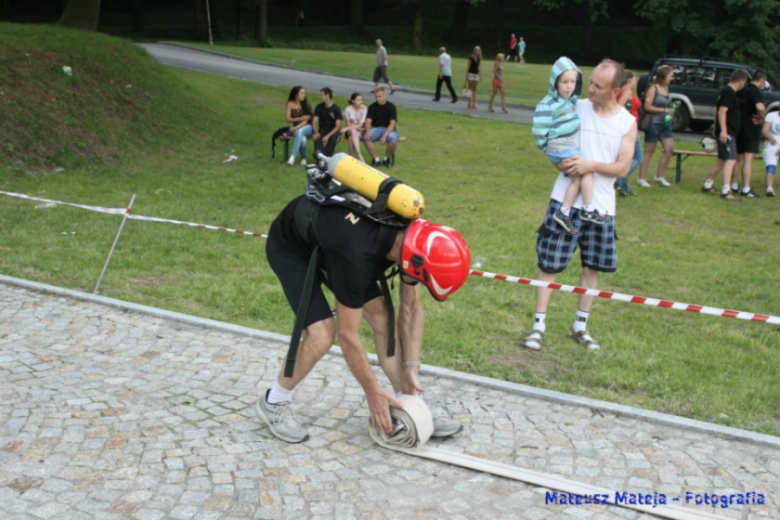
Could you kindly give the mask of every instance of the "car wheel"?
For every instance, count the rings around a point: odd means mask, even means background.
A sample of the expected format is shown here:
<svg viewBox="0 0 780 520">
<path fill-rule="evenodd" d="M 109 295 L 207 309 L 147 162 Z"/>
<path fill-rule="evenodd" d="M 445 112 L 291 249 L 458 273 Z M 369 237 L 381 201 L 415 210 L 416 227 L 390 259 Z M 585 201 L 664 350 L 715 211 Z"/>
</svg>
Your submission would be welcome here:
<svg viewBox="0 0 780 520">
<path fill-rule="evenodd" d="M 671 129 L 675 132 L 680 132 L 685 130 L 688 128 L 690 120 L 690 116 L 689 112 L 687 108 L 684 104 L 681 104 L 675 112 L 671 122 Z"/>
<path fill-rule="evenodd" d="M 697 132 L 705 132 L 712 125 L 712 121 L 704 120 L 691 120 L 689 124 L 692 131 Z"/>
</svg>

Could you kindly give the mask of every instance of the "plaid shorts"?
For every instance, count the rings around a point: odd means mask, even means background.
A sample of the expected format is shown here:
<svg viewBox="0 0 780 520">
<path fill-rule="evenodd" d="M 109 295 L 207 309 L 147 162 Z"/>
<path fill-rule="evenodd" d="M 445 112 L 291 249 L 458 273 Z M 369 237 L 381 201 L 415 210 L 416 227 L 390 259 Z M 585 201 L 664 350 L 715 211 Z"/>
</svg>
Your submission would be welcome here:
<svg viewBox="0 0 780 520">
<path fill-rule="evenodd" d="M 579 210 L 572 208 L 570 216 L 580 232 L 576 235 L 570 234 L 563 230 L 553 218 L 555 211 L 561 207 L 561 202 L 551 200 L 543 224 L 539 229 L 536 247 L 539 267 L 541 271 L 550 274 L 555 274 L 564 271 L 573 257 L 575 250 L 579 245 L 582 266 L 601 272 L 615 272 L 617 267 L 615 216 L 611 222 L 601 226 L 580 220 Z"/>
</svg>

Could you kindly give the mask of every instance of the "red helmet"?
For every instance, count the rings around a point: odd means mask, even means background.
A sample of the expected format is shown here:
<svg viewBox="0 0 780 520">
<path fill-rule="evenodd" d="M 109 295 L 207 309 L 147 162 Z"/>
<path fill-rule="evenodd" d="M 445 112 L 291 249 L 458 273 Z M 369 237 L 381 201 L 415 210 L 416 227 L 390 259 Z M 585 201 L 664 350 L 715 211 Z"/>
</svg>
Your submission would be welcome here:
<svg viewBox="0 0 780 520">
<path fill-rule="evenodd" d="M 457 290 L 465 283 L 470 271 L 470 253 L 464 238 L 455 230 L 445 226 L 434 224 L 420 218 L 413 221 L 406 230 L 401 248 L 401 273 L 424 283 L 436 300 L 442 301 Z"/>
</svg>

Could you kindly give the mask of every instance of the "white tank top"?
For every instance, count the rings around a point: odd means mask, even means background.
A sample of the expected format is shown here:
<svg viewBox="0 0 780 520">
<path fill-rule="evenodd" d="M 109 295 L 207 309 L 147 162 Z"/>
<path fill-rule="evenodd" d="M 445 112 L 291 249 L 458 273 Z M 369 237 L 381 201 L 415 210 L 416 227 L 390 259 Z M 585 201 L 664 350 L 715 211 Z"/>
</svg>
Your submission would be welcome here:
<svg viewBox="0 0 780 520">
<path fill-rule="evenodd" d="M 580 132 L 580 148 L 584 157 L 590 160 L 603 163 L 613 163 L 617 161 L 621 140 L 636 123 L 634 117 L 626 110 L 620 110 L 614 115 L 610 117 L 600 117 L 594 113 L 591 101 L 586 99 L 577 101 L 576 109 L 581 121 Z M 600 176 L 597 171 L 594 176 L 594 191 L 593 195 L 594 205 L 600 213 L 608 215 L 615 215 L 615 207 L 614 178 Z M 563 201 L 566 189 L 572 180 L 560 173 L 551 193 L 551 198 L 557 201 Z M 572 206 L 578 209 L 582 207 L 582 199 L 580 194 Z"/>
</svg>

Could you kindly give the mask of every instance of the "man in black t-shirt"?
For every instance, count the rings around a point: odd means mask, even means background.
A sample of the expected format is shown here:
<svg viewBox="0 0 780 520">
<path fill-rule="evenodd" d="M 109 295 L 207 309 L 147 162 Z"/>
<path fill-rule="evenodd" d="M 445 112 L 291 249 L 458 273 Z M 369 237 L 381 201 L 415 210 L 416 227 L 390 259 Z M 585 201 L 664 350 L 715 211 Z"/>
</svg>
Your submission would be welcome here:
<svg viewBox="0 0 780 520">
<path fill-rule="evenodd" d="M 741 170 L 743 179 L 742 196 L 749 198 L 759 198 L 759 196 L 751 187 L 752 168 L 755 154 L 759 152 L 763 120 L 766 114 L 766 110 L 761 89 L 765 86 L 767 74 L 760 70 L 756 70 L 752 75 L 751 80 L 739 94 L 741 121 L 740 129 L 737 139 L 738 164 L 742 166 L 737 168 L 732 183 L 732 190 L 738 193 L 739 187 L 737 181 Z"/>
<path fill-rule="evenodd" d="M 718 97 L 716 111 L 715 137 L 718 141 L 718 157 L 716 162 L 710 170 L 708 178 L 702 188 L 702 192 L 714 193 L 714 180 L 722 168 L 723 174 L 723 184 L 720 197 L 727 200 L 737 200 L 737 197 L 730 193 L 730 183 L 736 163 L 737 155 L 736 140 L 741 124 L 741 118 L 737 93 L 744 88 L 749 78 L 748 73 L 742 69 L 737 69 L 732 74 L 729 82 L 721 91 Z"/>
<path fill-rule="evenodd" d="M 379 87 L 374 90 L 376 101 L 369 106 L 365 126 L 365 146 L 372 158 L 372 166 L 377 167 L 382 165 L 390 167 L 390 158 L 395 152 L 398 140 L 397 125 L 397 110 L 395 105 L 387 100 L 385 87 Z M 380 160 L 373 143 L 377 141 L 386 146 L 384 158 Z"/>
<path fill-rule="evenodd" d="M 330 156 L 334 155 L 336 145 L 340 139 L 340 130 L 343 118 L 341 108 L 332 101 L 333 94 L 331 89 L 326 87 L 320 90 L 320 97 L 322 102 L 315 107 L 313 118 L 313 133 L 312 138 L 315 144 L 315 151 L 323 152 L 326 156 Z"/>
<path fill-rule="evenodd" d="M 333 345 L 336 333 L 348 367 L 365 392 L 370 412 L 371 423 L 385 431 L 393 430 L 388 405 L 400 406 L 397 395 L 423 392 L 418 377 L 423 325 L 419 282 L 427 287 L 436 300 L 442 301 L 462 286 L 469 274 L 470 257 L 466 243 L 457 231 L 417 218 L 405 228 L 390 226 L 338 205 L 321 205 L 301 196 L 290 202 L 274 221 L 268 235 L 266 251 L 269 264 L 279 279 L 289 304 L 302 318 L 303 333 L 291 378 L 286 376 L 283 368 L 274 384 L 255 405 L 255 411 L 276 437 L 290 443 L 303 442 L 309 437 L 289 408 L 294 389 Z M 394 327 L 397 332 L 394 355 L 388 352 L 389 336 L 388 309 L 378 283 L 387 269 L 395 265 L 400 269 L 400 307 Z M 363 317 L 373 329 L 376 350 L 380 365 L 393 386 L 394 393 L 388 392 L 376 381 L 358 331 Z M 445 437 L 459 432 L 463 425 L 438 417 L 434 421 L 434 437 Z M 322 289 L 324 283 L 336 298 L 337 323 Z"/>
</svg>

